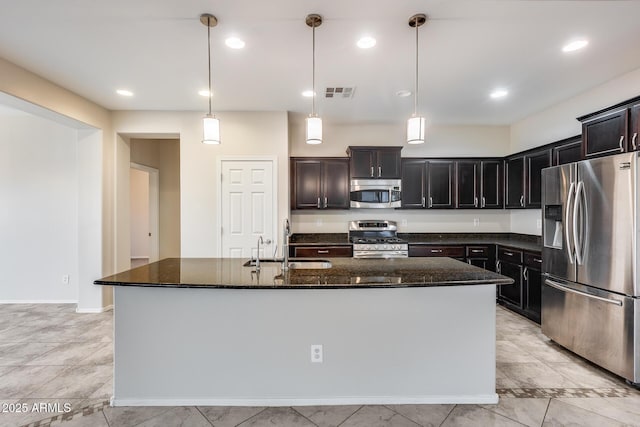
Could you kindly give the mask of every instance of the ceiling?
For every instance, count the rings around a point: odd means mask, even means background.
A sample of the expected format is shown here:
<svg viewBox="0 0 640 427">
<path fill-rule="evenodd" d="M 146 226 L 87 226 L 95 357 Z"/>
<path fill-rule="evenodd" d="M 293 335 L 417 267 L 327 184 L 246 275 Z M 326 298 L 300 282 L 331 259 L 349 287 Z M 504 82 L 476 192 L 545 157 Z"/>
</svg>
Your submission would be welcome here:
<svg viewBox="0 0 640 427">
<path fill-rule="evenodd" d="M 211 30 L 213 70 L 213 111 L 284 110 L 309 114 L 312 100 L 302 97 L 300 92 L 311 88 L 311 29 L 304 23 L 307 13 L 320 13 L 325 21 L 316 31 L 316 72 L 317 110 L 323 118 L 336 122 L 393 122 L 405 120 L 413 111 L 413 99 L 395 96 L 398 90 L 413 90 L 415 63 L 415 30 L 407 25 L 409 17 L 421 11 L 431 18 L 420 30 L 420 76 L 419 109 L 432 123 L 506 125 L 630 71 L 640 68 L 640 1 L 466 0 L 397 0 L 391 1 L 351 0 L 234 0 L 213 2 L 209 0 L 113 0 L 103 1 L 71 0 L 0 0 L 4 4 L 0 18 L 0 56 L 112 110 L 180 110 L 207 111 L 207 101 L 196 92 L 207 87 L 207 34 L 198 17 L 204 11 L 216 15 L 220 24 Z M 322 95 L 326 86 L 355 86 L 354 96 L 349 99 L 324 99 Z M 590 43 L 586 49 L 566 55 L 560 47 L 576 37 L 587 37 Z M 378 39 L 376 47 L 366 50 L 356 48 L 355 41 L 366 33 Z M 246 48 L 233 51 L 223 43 L 232 34 L 245 40 Z M 500 100 L 490 100 L 489 93 L 498 86 L 509 90 L 509 96 Z M 136 93 L 127 99 L 114 93 L 120 87 Z"/>
</svg>

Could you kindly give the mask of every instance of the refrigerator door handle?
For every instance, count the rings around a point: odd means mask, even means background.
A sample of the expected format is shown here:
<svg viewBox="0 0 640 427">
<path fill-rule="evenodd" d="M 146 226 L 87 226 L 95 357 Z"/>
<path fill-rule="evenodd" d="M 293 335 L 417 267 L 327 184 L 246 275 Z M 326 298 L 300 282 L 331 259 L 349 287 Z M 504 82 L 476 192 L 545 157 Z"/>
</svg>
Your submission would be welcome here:
<svg viewBox="0 0 640 427">
<path fill-rule="evenodd" d="M 622 306 L 624 302 L 614 299 L 610 299 L 601 297 L 584 292 L 580 291 L 567 287 L 560 283 L 549 279 L 545 279 L 545 284 L 546 284 L 561 291 L 566 292 L 572 293 L 589 298 L 615 305 Z"/>
<path fill-rule="evenodd" d="M 583 202 L 584 194 L 584 182 L 580 181 L 577 186 L 574 203 L 573 222 L 573 236 L 575 251 L 575 258 L 578 265 L 583 265 L 584 259 L 583 260 L 584 252 L 584 237 L 582 232 L 578 235 L 578 231 L 584 231 L 585 227 L 581 227 L 582 230 L 578 230 L 578 214 L 586 215 Z"/>
<path fill-rule="evenodd" d="M 565 221 L 565 225 L 564 229 L 567 248 L 567 252 L 569 259 L 570 264 L 575 264 L 574 252 L 574 248 L 571 243 L 570 236 L 569 218 L 573 210 L 571 199 L 574 194 L 575 187 L 575 183 L 572 182 L 569 189 L 566 202 Z"/>
</svg>

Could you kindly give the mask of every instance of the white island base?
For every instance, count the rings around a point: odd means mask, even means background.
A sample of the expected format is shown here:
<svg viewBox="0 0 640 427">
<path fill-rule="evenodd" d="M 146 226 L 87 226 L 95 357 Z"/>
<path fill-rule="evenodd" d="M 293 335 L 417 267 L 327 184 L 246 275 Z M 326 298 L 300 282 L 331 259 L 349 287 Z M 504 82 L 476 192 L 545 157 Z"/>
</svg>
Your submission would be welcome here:
<svg viewBox="0 0 640 427">
<path fill-rule="evenodd" d="M 430 287 L 318 289 L 212 289 L 115 286 L 114 406 L 203 405 L 275 406 L 362 404 L 498 403 L 495 386 L 496 352 L 495 348 L 495 285 L 458 285 Z M 311 363 L 311 345 L 323 345 L 323 363 Z"/>
</svg>

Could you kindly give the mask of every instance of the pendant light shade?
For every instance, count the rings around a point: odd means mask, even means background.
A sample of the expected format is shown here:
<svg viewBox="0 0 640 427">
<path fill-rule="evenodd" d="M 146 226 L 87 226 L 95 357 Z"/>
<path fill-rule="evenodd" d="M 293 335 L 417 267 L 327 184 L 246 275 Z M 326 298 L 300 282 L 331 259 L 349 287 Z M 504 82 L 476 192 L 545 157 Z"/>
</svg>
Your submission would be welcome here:
<svg viewBox="0 0 640 427">
<path fill-rule="evenodd" d="M 307 144 L 322 144 L 322 118 L 315 116 L 310 116 L 306 118 L 306 140 Z"/>
<path fill-rule="evenodd" d="M 412 116 L 407 122 L 407 144 L 420 144 L 424 143 L 425 139 L 425 131 L 426 121 L 424 117 L 418 116 Z"/>
<path fill-rule="evenodd" d="M 409 20 L 409 26 L 416 28 L 415 49 L 415 76 L 414 99 L 414 111 L 412 116 L 407 122 L 407 144 L 421 144 L 425 142 L 425 133 L 426 121 L 425 117 L 418 115 L 418 83 L 419 67 L 418 30 L 426 21 L 428 17 L 424 14 L 415 14 Z"/>
<path fill-rule="evenodd" d="M 203 143 L 216 145 L 221 143 L 220 134 L 220 125 L 219 120 L 212 113 L 212 95 L 213 97 L 211 78 L 211 56 L 210 29 L 216 26 L 218 21 L 216 17 L 210 14 L 205 13 L 200 16 L 201 23 L 207 26 L 208 65 L 208 83 L 209 87 L 208 96 L 208 105 L 209 107 L 208 112 L 203 119 Z"/>
<path fill-rule="evenodd" d="M 312 108 L 312 112 L 306 120 L 306 140 L 307 144 L 322 144 L 322 120 L 315 112 L 315 100 L 316 96 L 315 85 L 315 28 L 322 24 L 322 17 L 317 14 L 309 14 L 305 20 L 306 24 L 312 28 Z"/>
<path fill-rule="evenodd" d="M 202 142 L 205 144 L 210 144 L 215 145 L 220 144 L 220 124 L 218 119 L 211 115 L 207 114 L 203 119 L 203 138 Z"/>
</svg>

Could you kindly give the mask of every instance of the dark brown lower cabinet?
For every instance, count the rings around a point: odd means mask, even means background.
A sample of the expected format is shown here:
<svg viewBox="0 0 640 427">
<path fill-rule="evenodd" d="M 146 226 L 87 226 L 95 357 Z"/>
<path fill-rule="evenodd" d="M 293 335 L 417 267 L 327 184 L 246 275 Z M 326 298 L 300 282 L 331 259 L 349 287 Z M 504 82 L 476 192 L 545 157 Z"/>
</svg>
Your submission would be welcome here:
<svg viewBox="0 0 640 427">
<path fill-rule="evenodd" d="M 491 271 L 495 271 L 495 245 L 476 245 L 472 246 L 466 246 L 466 262 L 471 265 L 472 265 Z"/>
<path fill-rule="evenodd" d="M 437 245 L 409 245 L 409 257 L 449 257 L 464 260 L 465 256 L 465 247 L 456 245 L 447 246 Z"/>
<path fill-rule="evenodd" d="M 514 280 L 514 284 L 508 285 L 498 286 L 498 300 L 502 303 L 521 310 L 522 308 L 522 283 L 523 269 L 522 265 L 512 263 L 505 261 L 498 261 L 497 267 L 498 273 L 511 278 Z"/>
<path fill-rule="evenodd" d="M 337 245 L 333 246 L 290 246 L 290 256 L 297 257 L 309 257 L 313 258 L 332 257 L 353 257 L 353 249 L 352 245 Z"/>
<path fill-rule="evenodd" d="M 541 269 L 542 261 L 541 255 L 524 252 L 523 289 L 523 306 L 524 314 L 532 320 L 538 323 L 541 321 L 541 299 L 542 277 Z"/>
<path fill-rule="evenodd" d="M 498 302 L 508 308 L 540 324 L 541 314 L 541 294 L 542 276 L 541 271 L 542 259 L 539 252 L 526 252 L 507 247 L 498 246 L 498 260 L 496 264 L 496 271 L 501 274 L 513 279 L 515 283 L 512 285 L 498 286 Z"/>
</svg>

